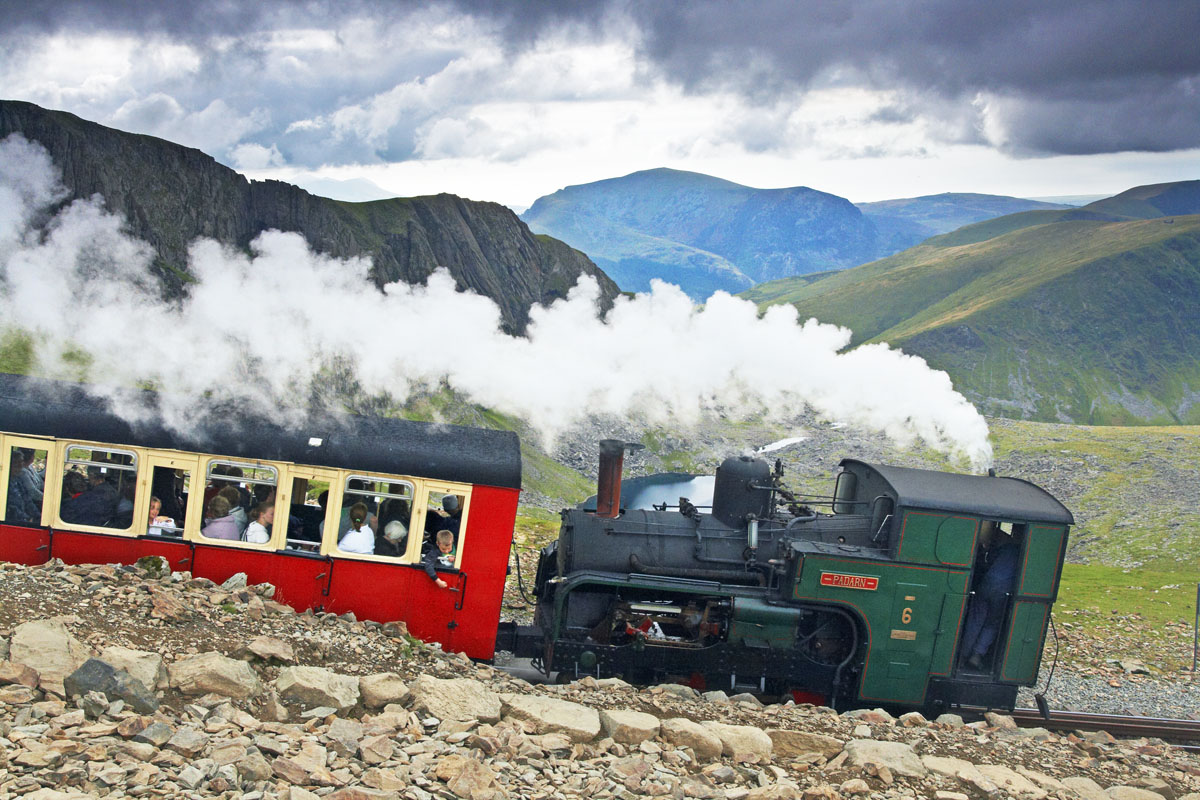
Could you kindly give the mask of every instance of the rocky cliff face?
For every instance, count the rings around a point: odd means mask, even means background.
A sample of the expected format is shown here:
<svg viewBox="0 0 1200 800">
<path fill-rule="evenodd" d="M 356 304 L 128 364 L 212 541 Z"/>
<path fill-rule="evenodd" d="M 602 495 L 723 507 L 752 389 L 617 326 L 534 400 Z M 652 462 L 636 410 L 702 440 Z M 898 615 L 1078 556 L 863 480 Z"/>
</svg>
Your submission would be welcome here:
<svg viewBox="0 0 1200 800">
<path fill-rule="evenodd" d="M 131 234 L 153 245 L 167 294 L 184 291 L 187 280 L 187 247 L 197 237 L 209 237 L 242 248 L 262 231 L 270 228 L 301 233 L 316 251 L 339 257 L 368 256 L 374 261 L 372 276 L 378 287 L 392 281 L 421 282 L 439 266 L 447 268 L 461 287 L 488 296 L 500 306 L 506 326 L 515 332 L 524 328 L 530 306 L 563 297 L 582 273 L 597 278 L 607 304 L 619 290 L 584 254 L 545 237 L 536 237 L 510 210 L 497 204 L 471 201 L 450 195 L 349 203 L 314 196 L 297 187 L 277 181 L 252 182 L 202 152 L 148 136 L 127 133 L 24 102 L 0 101 L 0 140 L 16 132 L 48 149 L 73 200 L 102 194 L 109 209 L 126 216 Z"/>
</svg>

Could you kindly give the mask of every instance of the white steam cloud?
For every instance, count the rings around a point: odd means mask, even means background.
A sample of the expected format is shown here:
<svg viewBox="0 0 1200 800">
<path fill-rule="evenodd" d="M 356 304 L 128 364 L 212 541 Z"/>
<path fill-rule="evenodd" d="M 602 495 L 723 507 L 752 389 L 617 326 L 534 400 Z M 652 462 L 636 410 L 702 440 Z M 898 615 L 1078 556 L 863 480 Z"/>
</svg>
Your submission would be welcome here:
<svg viewBox="0 0 1200 800">
<path fill-rule="evenodd" d="M 73 202 L 50 217 L 48 212 L 63 195 L 51 162 L 43 149 L 15 135 L 0 143 L 0 321 L 31 334 L 42 375 L 77 376 L 80 350 L 90 355 L 87 377 L 92 382 L 128 385 L 151 382 L 176 399 L 164 411 L 168 423 L 185 430 L 198 398 L 250 401 L 281 413 L 304 407 L 312 380 L 337 365 L 349 365 L 362 390 L 403 400 L 414 391 L 444 384 L 474 402 L 522 417 L 550 438 L 591 413 L 642 414 L 652 423 L 687 424 L 714 410 L 731 417 L 777 412 L 788 415 L 806 404 L 820 414 L 881 431 L 904 445 L 916 438 L 983 468 L 992 461 L 986 421 L 939 370 L 885 345 L 868 345 L 846 352 L 850 331 L 810 320 L 801 324 L 792 306 L 775 306 L 760 318 L 754 304 L 719 292 L 699 309 L 677 287 L 657 282 L 650 293 L 619 299 L 604 320 L 597 313 L 598 286 L 583 278 L 564 300 L 533 309 L 525 338 L 503 333 L 499 308 L 487 297 L 456 291 L 452 277 L 440 269 L 421 287 L 396 282 L 377 292 L 369 283 L 367 259 L 334 259 L 311 252 L 300 235 L 267 230 L 252 242 L 250 256 L 202 238 L 190 247 L 190 268 L 197 280 L 186 300 L 164 303 L 150 269 L 152 249 L 122 232 L 122 218 L 106 211 L 100 198 Z"/>
</svg>

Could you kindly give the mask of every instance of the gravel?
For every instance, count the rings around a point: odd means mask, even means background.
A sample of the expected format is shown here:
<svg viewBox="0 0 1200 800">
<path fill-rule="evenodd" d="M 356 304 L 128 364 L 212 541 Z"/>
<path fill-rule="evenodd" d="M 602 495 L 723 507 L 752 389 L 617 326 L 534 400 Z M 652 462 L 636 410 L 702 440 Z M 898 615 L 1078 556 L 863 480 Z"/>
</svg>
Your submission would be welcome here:
<svg viewBox="0 0 1200 800">
<path fill-rule="evenodd" d="M 1055 672 L 1050 686 L 1045 688 L 1049 667 L 1044 667 L 1039 678 L 1038 691 L 1043 690 L 1052 712 L 1056 709 L 1065 711 L 1142 716 L 1159 718 L 1200 719 L 1200 685 L 1195 684 L 1188 678 L 1173 680 L 1141 675 L 1116 678 L 1099 675 L 1087 675 L 1060 667 Z M 1034 707 L 1034 690 L 1023 689 L 1019 692 L 1017 706 L 1022 707 Z"/>
</svg>

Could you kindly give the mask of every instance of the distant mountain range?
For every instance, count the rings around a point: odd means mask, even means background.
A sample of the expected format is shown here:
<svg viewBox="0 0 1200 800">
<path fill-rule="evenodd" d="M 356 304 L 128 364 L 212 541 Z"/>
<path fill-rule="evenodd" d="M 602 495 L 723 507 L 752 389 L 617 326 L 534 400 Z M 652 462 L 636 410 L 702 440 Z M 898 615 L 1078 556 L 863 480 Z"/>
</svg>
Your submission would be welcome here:
<svg viewBox="0 0 1200 800">
<path fill-rule="evenodd" d="M 153 246 L 165 295 L 184 293 L 189 282 L 187 246 L 200 235 L 242 248 L 265 229 L 300 232 L 315 251 L 339 257 L 371 256 L 373 281 L 379 286 L 398 280 L 420 284 L 439 266 L 447 268 L 460 288 L 471 289 L 496 301 L 509 330 L 523 330 L 531 306 L 565 296 L 581 274 L 594 275 L 608 304 L 618 293 L 616 285 L 583 254 L 548 236 L 536 236 L 511 210 L 498 204 L 472 201 L 448 194 L 353 203 L 326 199 L 280 181 L 250 181 L 202 152 L 153 137 L 122 132 L 65 113 L 18 101 L 0 101 L 0 140 L 16 132 L 42 145 L 50 154 L 72 199 L 102 194 L 109 209 L 123 214 L 131 234 Z"/>
<path fill-rule="evenodd" d="M 538 199 L 522 216 L 534 231 L 554 236 L 587 253 L 626 291 L 645 291 L 654 277 L 678 284 L 697 301 L 720 289 L 736 293 L 763 281 L 853 266 L 895 253 L 932 236 L 954 230 L 962 225 L 1020 211 L 1066 209 L 1070 206 L 978 194 L 949 194 L 855 205 L 846 199 L 804 187 L 759 190 L 702 174 L 668 169 L 654 169 L 616 178 L 567 188 Z"/>
<path fill-rule="evenodd" d="M 1023 212 L 969 225 L 882 260 L 842 271 L 786 279 L 758 286 L 744 295 L 764 306 L 791 302 L 802 316 L 851 327 L 854 344 L 885 341 L 948 371 L 957 388 L 987 414 L 1085 424 L 1200 424 L 1200 180 L 1138 187 L 1077 209 Z"/>
</svg>

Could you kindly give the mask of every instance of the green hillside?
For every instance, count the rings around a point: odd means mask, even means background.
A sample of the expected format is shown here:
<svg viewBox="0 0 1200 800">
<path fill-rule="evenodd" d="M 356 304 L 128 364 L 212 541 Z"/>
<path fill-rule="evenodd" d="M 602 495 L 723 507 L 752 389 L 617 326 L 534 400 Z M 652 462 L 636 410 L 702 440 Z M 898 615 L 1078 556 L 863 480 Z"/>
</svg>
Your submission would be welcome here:
<svg viewBox="0 0 1200 800">
<path fill-rule="evenodd" d="M 793 303 L 803 315 L 852 328 L 853 344 L 883 340 L 925 358 L 934 366 L 948 371 L 959 389 L 986 413 L 1021 418 L 1094 424 L 1200 423 L 1200 216 L 1188 216 L 1114 222 L 1070 218 L 1022 227 L 1032 214 L 1053 220 L 1060 212 L 1030 212 L 980 224 L 1015 228 L 976 242 L 960 235 L 980 225 L 932 240 L 895 256 L 808 282 L 785 280 L 759 286 L 744 295 L 763 307 L 780 302 Z"/>
</svg>

